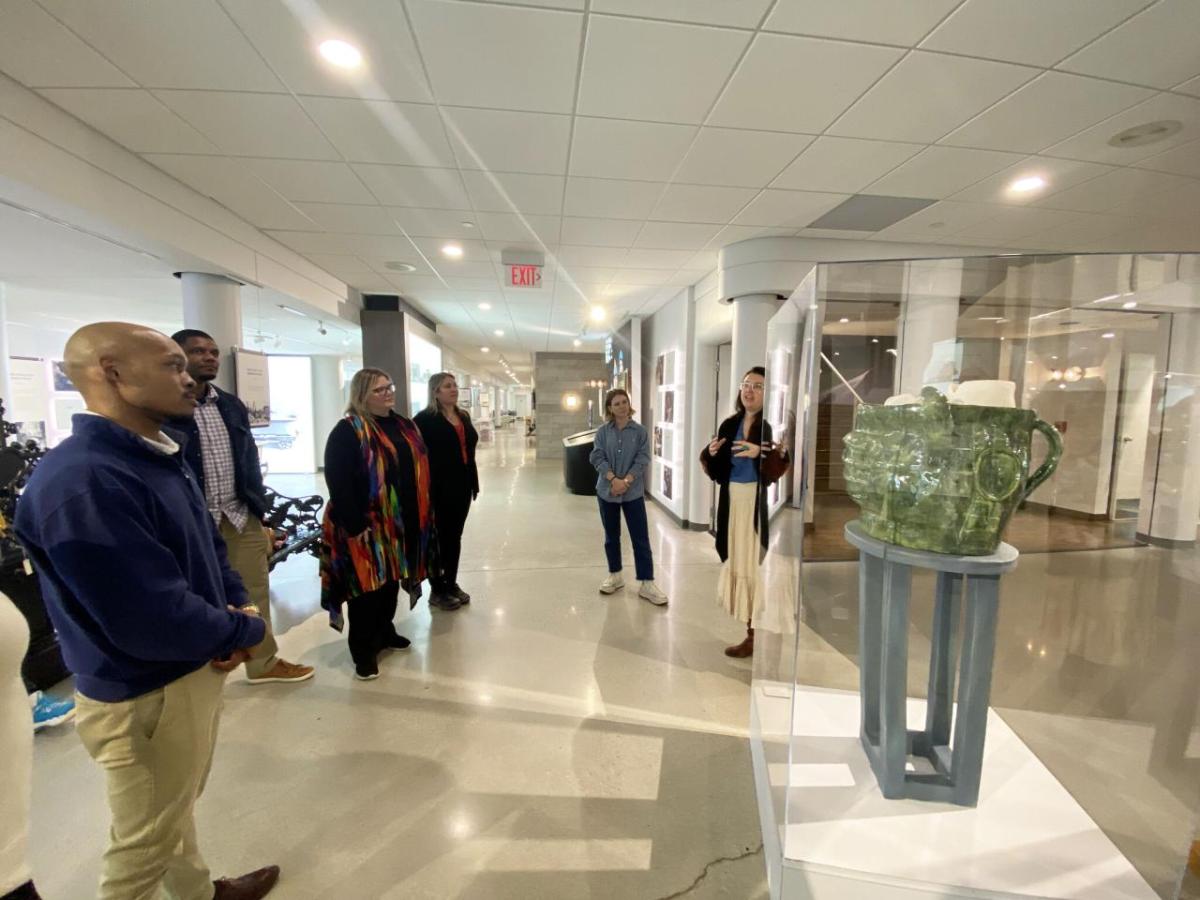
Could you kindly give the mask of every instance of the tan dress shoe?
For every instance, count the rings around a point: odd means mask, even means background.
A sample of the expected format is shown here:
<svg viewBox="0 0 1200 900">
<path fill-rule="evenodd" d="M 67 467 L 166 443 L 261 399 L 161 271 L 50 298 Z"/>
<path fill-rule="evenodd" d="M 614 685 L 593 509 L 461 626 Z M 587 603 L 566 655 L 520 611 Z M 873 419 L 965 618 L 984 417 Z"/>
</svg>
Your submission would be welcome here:
<svg viewBox="0 0 1200 900">
<path fill-rule="evenodd" d="M 214 900 L 260 900 L 270 892 L 278 880 L 281 869 L 273 864 L 236 878 L 214 880 Z"/>
</svg>

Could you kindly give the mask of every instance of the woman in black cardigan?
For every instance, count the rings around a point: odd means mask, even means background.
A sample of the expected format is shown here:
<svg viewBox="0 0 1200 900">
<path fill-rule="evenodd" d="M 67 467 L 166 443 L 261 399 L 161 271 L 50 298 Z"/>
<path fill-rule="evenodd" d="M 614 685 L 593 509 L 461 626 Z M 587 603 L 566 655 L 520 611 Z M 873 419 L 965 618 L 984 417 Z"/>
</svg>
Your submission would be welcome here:
<svg viewBox="0 0 1200 900">
<path fill-rule="evenodd" d="M 735 414 L 722 422 L 717 435 L 701 452 L 700 463 L 707 475 L 720 485 L 717 515 L 716 549 L 723 564 L 718 588 L 719 600 L 726 611 L 747 624 L 747 636 L 742 642 L 725 650 L 727 657 L 742 658 L 753 655 L 754 636 L 753 621 L 761 612 L 766 599 L 761 566 L 769 542 L 767 486 L 783 475 L 788 466 L 787 450 L 772 443 L 772 427 L 763 418 L 765 371 L 764 367 L 754 367 L 745 374 L 739 387 Z"/>
<path fill-rule="evenodd" d="M 440 550 L 441 577 L 431 579 L 432 593 L 429 604 L 448 611 L 470 602 L 471 598 L 457 583 L 462 535 L 471 504 L 480 491 L 475 455 L 479 436 L 466 411 L 458 407 L 458 387 L 453 374 L 442 372 L 429 379 L 428 405 L 414 419 L 424 438 L 430 463 L 433 507 Z"/>
</svg>

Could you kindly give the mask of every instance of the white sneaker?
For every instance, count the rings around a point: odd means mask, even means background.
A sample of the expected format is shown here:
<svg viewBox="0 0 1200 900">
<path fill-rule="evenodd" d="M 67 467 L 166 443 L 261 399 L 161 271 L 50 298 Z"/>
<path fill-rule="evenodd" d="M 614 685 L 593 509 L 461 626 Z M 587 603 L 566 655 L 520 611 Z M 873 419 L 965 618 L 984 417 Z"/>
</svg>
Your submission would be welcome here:
<svg viewBox="0 0 1200 900">
<path fill-rule="evenodd" d="M 610 573 L 601 585 L 599 589 L 602 594 L 612 594 L 624 587 L 623 576 L 619 573 Z"/>
<path fill-rule="evenodd" d="M 642 581 L 638 596 L 657 606 L 665 606 L 668 602 L 668 598 L 666 594 L 660 590 L 653 581 Z"/>
</svg>

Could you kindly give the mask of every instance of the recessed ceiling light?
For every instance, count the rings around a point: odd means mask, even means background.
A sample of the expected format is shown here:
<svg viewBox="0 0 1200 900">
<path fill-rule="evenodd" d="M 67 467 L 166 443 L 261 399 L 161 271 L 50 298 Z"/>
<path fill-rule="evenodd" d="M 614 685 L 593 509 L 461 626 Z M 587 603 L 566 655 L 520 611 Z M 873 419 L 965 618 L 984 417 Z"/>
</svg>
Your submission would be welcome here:
<svg viewBox="0 0 1200 900">
<path fill-rule="evenodd" d="M 462 257 L 464 253 L 463 249 L 460 245 L 452 244 L 447 244 L 442 247 L 442 252 L 446 257 L 458 259 Z"/>
<path fill-rule="evenodd" d="M 469 221 L 461 221 L 461 226 L 465 228 L 472 229 L 476 227 L 474 222 Z"/>
<path fill-rule="evenodd" d="M 1010 185 L 1009 190 L 1015 193 L 1027 193 L 1041 189 L 1046 186 L 1047 182 L 1042 176 L 1028 176 L 1016 180 Z"/>
<path fill-rule="evenodd" d="M 319 52 L 327 61 L 341 68 L 352 69 L 362 65 L 362 54 L 356 47 L 344 41 L 332 39 L 322 42 L 319 46 Z"/>
<path fill-rule="evenodd" d="M 414 265 L 398 261 L 389 261 L 384 263 L 384 267 L 389 270 L 394 271 L 407 273 L 416 272 L 416 267 Z"/>
<path fill-rule="evenodd" d="M 875 344 L 879 343 L 879 339 L 877 338 L 872 338 L 871 341 L 871 343 L 875 343 Z"/>
<path fill-rule="evenodd" d="M 483 347 L 480 347 L 481 352 L 486 353 L 490 352 L 490 348 L 486 346 L 481 346 Z"/>
<path fill-rule="evenodd" d="M 498 337 L 503 337 L 505 333 L 503 330 L 498 329 L 494 331 L 494 335 Z"/>
<path fill-rule="evenodd" d="M 1116 337 L 1115 332 L 1107 332 L 1100 335 L 1104 339 L 1112 339 Z"/>
<path fill-rule="evenodd" d="M 576 339 L 572 342 L 575 347 L 579 347 L 582 345 L 582 341 L 580 339 Z"/>
<path fill-rule="evenodd" d="M 295 316 L 308 318 L 307 314 L 299 310 L 283 304 L 279 304 L 279 308 L 284 311 Z"/>
<path fill-rule="evenodd" d="M 492 307 L 490 303 L 486 302 L 482 302 L 478 304 L 478 308 L 485 311 L 490 310 Z"/>
<path fill-rule="evenodd" d="M 1138 305 L 1138 301 L 1128 301 L 1122 304 L 1122 308 L 1127 309 L 1135 309 Z"/>
<path fill-rule="evenodd" d="M 1108 140 L 1109 145 L 1117 147 L 1138 147 L 1164 140 L 1180 131 L 1183 124 L 1177 120 L 1161 120 L 1127 129 L 1118 133 Z"/>
<path fill-rule="evenodd" d="M 593 306 L 590 311 L 590 316 L 593 321 L 598 322 L 603 322 L 607 314 L 605 308 L 598 306 Z"/>
<path fill-rule="evenodd" d="M 844 324 L 850 322 L 850 320 L 848 317 L 844 317 L 839 320 L 839 322 Z"/>
</svg>

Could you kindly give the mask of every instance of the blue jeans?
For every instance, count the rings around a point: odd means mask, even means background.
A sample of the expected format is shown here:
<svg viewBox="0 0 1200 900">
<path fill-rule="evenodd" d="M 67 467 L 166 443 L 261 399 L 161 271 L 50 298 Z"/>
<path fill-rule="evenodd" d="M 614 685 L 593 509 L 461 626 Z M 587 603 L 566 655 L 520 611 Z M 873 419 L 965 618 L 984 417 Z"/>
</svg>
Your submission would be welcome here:
<svg viewBox="0 0 1200 900">
<path fill-rule="evenodd" d="M 610 573 L 619 573 L 622 569 L 621 546 L 621 514 L 623 509 L 634 551 L 636 576 L 639 581 L 653 581 L 653 561 L 649 539 L 645 500 L 641 498 L 622 503 L 613 503 L 597 498 L 605 534 L 605 549 Z"/>
</svg>

